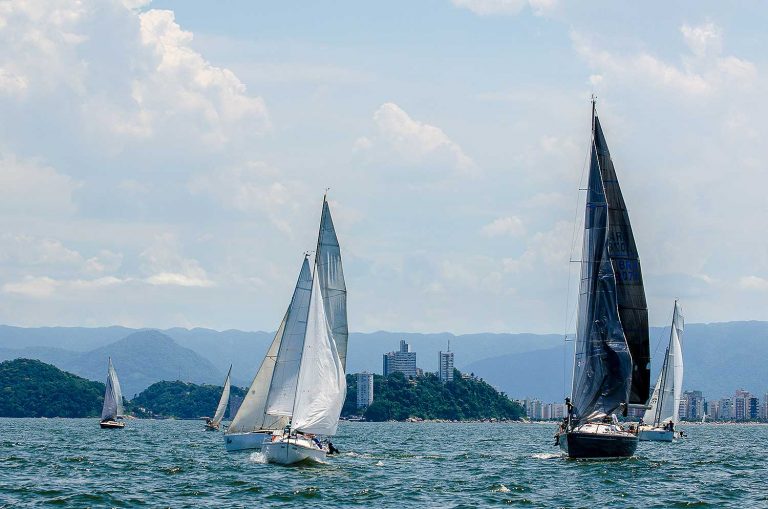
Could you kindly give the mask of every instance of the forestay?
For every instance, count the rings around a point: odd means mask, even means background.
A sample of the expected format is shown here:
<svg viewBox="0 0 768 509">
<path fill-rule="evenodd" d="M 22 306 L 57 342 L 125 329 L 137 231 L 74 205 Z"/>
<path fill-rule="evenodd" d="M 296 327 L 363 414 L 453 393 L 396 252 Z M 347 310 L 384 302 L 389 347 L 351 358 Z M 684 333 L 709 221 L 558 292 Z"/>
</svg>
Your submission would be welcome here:
<svg viewBox="0 0 768 509">
<path fill-rule="evenodd" d="M 270 416 L 266 412 L 267 398 L 278 352 L 284 332 L 288 313 L 284 317 L 251 384 L 250 388 L 228 428 L 226 433 L 245 433 L 265 429 L 274 430 L 283 428 L 289 420 L 285 417 Z"/>
<path fill-rule="evenodd" d="M 267 413 L 273 416 L 291 416 L 294 405 L 297 384 L 304 346 L 304 341 L 307 325 L 307 317 L 309 310 L 309 304 L 313 281 L 310 271 L 308 260 L 305 256 L 302 267 L 287 314 L 285 328 L 279 348 L 267 399 Z"/>
<path fill-rule="evenodd" d="M 222 394 L 219 401 L 213 418 L 212 423 L 216 425 L 220 424 L 220 423 L 224 416 L 229 399 L 230 393 L 230 378 L 232 366 L 230 366 L 224 385 L 223 389 Z"/>
<path fill-rule="evenodd" d="M 326 318 L 322 294 L 317 279 L 313 280 L 308 320 L 296 396 L 295 407 L 292 422 L 292 428 L 300 432 L 328 435 L 335 435 L 346 392 L 346 384 L 344 370 Z"/>
<path fill-rule="evenodd" d="M 342 367 L 346 368 L 346 359 L 348 339 L 347 304 L 347 294 L 341 259 L 340 248 L 327 200 L 324 199 L 321 218 L 316 256 L 317 273 L 325 307 L 327 320 L 341 360 Z"/>
<path fill-rule="evenodd" d="M 683 363 L 681 343 L 684 326 L 684 318 L 676 300 L 674 308 L 670 337 L 663 364 L 653 394 L 649 403 L 649 409 L 645 412 L 643 420 L 656 426 L 671 421 L 677 425 L 679 418 L 679 407 L 682 393 L 683 371 Z"/>
</svg>

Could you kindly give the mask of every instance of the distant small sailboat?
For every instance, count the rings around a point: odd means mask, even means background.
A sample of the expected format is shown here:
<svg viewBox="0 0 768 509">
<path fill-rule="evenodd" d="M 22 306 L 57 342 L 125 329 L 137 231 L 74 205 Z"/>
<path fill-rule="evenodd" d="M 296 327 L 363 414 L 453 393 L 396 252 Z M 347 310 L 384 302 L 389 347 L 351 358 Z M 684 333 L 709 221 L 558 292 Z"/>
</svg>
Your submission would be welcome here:
<svg viewBox="0 0 768 509">
<path fill-rule="evenodd" d="M 108 373 L 103 407 L 101 416 L 100 427 L 103 429 L 119 429 L 124 428 L 125 424 L 116 420 L 123 417 L 123 405 L 122 394 L 118 378 L 110 356 L 108 364 Z"/>
<path fill-rule="evenodd" d="M 591 156 L 586 204 L 574 369 L 571 398 L 566 399 L 568 414 L 556 436 L 556 442 L 569 458 L 593 458 L 626 457 L 633 455 L 638 445 L 637 435 L 621 427 L 616 416 L 620 411 L 625 416 L 630 405 L 646 407 L 650 382 L 647 308 L 638 253 L 625 204 L 603 132 L 597 115 L 593 98 Z"/>
<path fill-rule="evenodd" d="M 673 438 L 681 436 L 676 432 L 675 427 L 679 421 L 679 408 L 682 394 L 683 372 L 683 362 L 681 341 L 684 327 L 684 318 L 677 301 L 675 301 L 670 336 L 663 363 L 656 385 L 643 418 L 644 424 L 639 424 L 639 440 L 644 441 L 653 441 L 672 442 Z"/>
<path fill-rule="evenodd" d="M 207 421 L 204 428 L 209 431 L 218 431 L 229 401 L 231 385 L 230 380 L 232 366 L 231 364 L 226 377 L 222 393 L 213 418 Z"/>
<path fill-rule="evenodd" d="M 225 446 L 228 451 L 247 450 L 261 450 L 263 443 L 281 434 L 288 425 L 290 412 L 272 413 L 268 411 L 268 398 L 273 392 L 272 387 L 281 384 L 295 384 L 298 371 L 288 374 L 284 367 L 277 368 L 279 356 L 281 366 L 288 362 L 299 362 L 302 350 L 296 339 L 304 334 L 302 327 L 306 328 L 306 317 L 313 279 L 305 256 L 291 302 L 244 399 L 239 409 L 225 433 Z M 316 269 L 314 277 L 318 279 L 328 324 L 331 330 L 343 371 L 345 364 L 348 337 L 346 291 L 339 244 L 327 200 L 324 196 L 315 260 Z M 292 380 L 283 380 L 290 376 Z"/>
</svg>

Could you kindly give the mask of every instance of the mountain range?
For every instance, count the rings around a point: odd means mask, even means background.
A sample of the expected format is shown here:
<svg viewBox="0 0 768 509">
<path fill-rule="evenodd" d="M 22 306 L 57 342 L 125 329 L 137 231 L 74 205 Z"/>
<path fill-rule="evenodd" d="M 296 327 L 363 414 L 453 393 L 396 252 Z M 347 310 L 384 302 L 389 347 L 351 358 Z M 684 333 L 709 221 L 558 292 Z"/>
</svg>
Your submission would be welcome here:
<svg viewBox="0 0 768 509">
<path fill-rule="evenodd" d="M 101 381 L 106 375 L 106 356 L 112 355 L 121 378 L 126 396 L 130 397 L 157 381 L 179 379 L 192 382 L 221 384 L 229 364 L 233 364 L 232 379 L 234 385 L 249 385 L 273 336 L 273 332 L 174 328 L 160 331 L 119 327 L 87 328 L 64 328 L 60 327 L 26 328 L 0 325 L 0 360 L 22 357 L 38 359 L 87 378 Z M 352 373 L 364 370 L 381 373 L 383 353 L 398 349 L 400 340 L 405 339 L 417 353 L 417 364 L 426 371 L 437 371 L 437 351 L 450 349 L 455 355 L 455 366 L 461 370 L 474 373 L 514 398 L 536 397 L 545 401 L 560 401 L 570 390 L 573 343 L 556 334 L 499 334 L 485 333 L 458 335 L 447 333 L 380 332 L 351 334 L 347 372 Z M 684 388 L 702 390 L 707 398 L 717 398 L 732 394 L 735 389 L 744 388 L 762 395 L 768 388 L 768 375 L 764 365 L 768 355 L 768 322 L 751 321 L 686 325 L 682 346 L 686 365 Z M 653 383 L 666 347 L 669 327 L 650 329 Z"/>
</svg>

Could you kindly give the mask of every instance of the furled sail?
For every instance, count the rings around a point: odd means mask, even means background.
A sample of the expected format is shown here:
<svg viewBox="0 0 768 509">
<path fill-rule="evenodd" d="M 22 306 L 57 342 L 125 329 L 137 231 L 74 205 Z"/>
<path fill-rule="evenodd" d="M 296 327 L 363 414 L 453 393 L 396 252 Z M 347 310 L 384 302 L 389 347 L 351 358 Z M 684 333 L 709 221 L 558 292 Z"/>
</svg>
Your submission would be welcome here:
<svg viewBox="0 0 768 509">
<path fill-rule="evenodd" d="M 286 313 L 272 342 L 269 347 L 256 375 L 253 380 L 250 388 L 228 428 L 226 433 L 245 433 L 265 429 L 274 430 L 284 428 L 288 421 L 286 417 L 269 416 L 266 412 L 267 397 L 275 366 L 275 362 L 284 332 L 288 313 Z"/>
<path fill-rule="evenodd" d="M 645 422 L 656 426 L 671 421 L 676 424 L 679 420 L 678 414 L 682 391 L 683 371 L 683 363 L 681 343 L 684 326 L 684 318 L 676 300 L 674 308 L 670 337 L 663 364 L 652 396 L 649 402 L 649 408 L 645 413 L 643 418 Z"/>
<path fill-rule="evenodd" d="M 101 416 L 102 420 L 109 419 L 113 420 L 123 415 L 123 409 L 122 394 L 118 378 L 110 357 L 108 365 L 108 373 L 103 407 Z"/>
<path fill-rule="evenodd" d="M 609 253 L 610 215 L 600 163 L 602 159 L 599 154 L 593 131 L 588 189 L 587 194 L 583 243 L 576 346 L 572 398 L 574 416 L 579 421 L 611 413 L 627 402 L 632 376 L 632 358 L 625 336 L 618 306 L 617 279 Z"/>
<path fill-rule="evenodd" d="M 648 400 L 650 385 L 650 356 L 647 306 L 639 257 L 628 214 L 614 167 L 598 117 L 594 116 L 594 147 L 601 176 L 608 212 L 607 249 L 615 277 L 616 297 L 618 312 L 626 341 L 632 358 L 632 380 L 629 397 L 629 404 L 645 404 Z"/>
<path fill-rule="evenodd" d="M 310 297 L 313 281 L 306 255 L 300 273 L 286 317 L 285 330 L 278 350 L 267 399 L 267 413 L 273 416 L 291 416 L 293 411 L 297 384 L 304 346 L 304 340 L 306 331 Z"/>
<path fill-rule="evenodd" d="M 317 275 L 323 297 L 327 319 L 342 363 L 342 367 L 346 368 L 346 358 L 348 338 L 347 305 L 347 294 L 341 259 L 340 248 L 327 200 L 324 199 L 321 218 L 316 256 Z"/>
<path fill-rule="evenodd" d="M 230 379 L 231 371 L 232 367 L 231 364 L 224 384 L 222 393 L 215 412 L 214 416 L 212 420 L 212 424 L 218 425 L 222 420 L 224 416 L 229 399 L 231 386 Z"/>
<path fill-rule="evenodd" d="M 346 383 L 344 371 L 326 316 L 322 292 L 316 277 L 313 281 L 309 313 L 298 384 L 296 391 L 295 409 L 292 421 L 292 428 L 302 432 L 330 435 L 335 434 L 346 393 Z"/>
</svg>

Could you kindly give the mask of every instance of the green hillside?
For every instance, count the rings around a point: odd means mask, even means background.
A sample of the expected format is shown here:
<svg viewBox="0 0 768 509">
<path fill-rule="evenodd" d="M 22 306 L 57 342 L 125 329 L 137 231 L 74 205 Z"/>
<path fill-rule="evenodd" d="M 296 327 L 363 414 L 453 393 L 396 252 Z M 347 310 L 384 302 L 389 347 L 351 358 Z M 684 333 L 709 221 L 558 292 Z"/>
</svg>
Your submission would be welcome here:
<svg viewBox="0 0 768 509">
<path fill-rule="evenodd" d="M 374 402 L 364 411 L 364 418 L 371 421 L 402 420 L 412 417 L 427 419 L 470 420 L 489 418 L 519 419 L 524 413 L 522 407 L 480 379 L 472 378 L 462 379 L 460 372 L 456 369 L 454 381 L 443 383 L 432 373 L 416 379 L 407 379 L 399 372 L 386 377 L 374 375 Z M 356 404 L 356 375 L 347 375 L 348 392 L 342 414 L 346 416 L 359 414 Z"/>
<path fill-rule="evenodd" d="M 212 416 L 215 410 L 222 392 L 223 386 L 201 385 L 178 381 L 162 381 L 153 384 L 142 392 L 128 404 L 128 408 L 138 417 L 172 417 L 182 419 L 193 419 L 205 416 Z M 231 387 L 231 396 L 243 397 L 246 391 L 235 386 Z"/>
<path fill-rule="evenodd" d="M 17 359 L 0 363 L 0 417 L 92 417 L 99 416 L 102 409 L 105 384 L 87 380 L 37 360 Z"/>
</svg>

